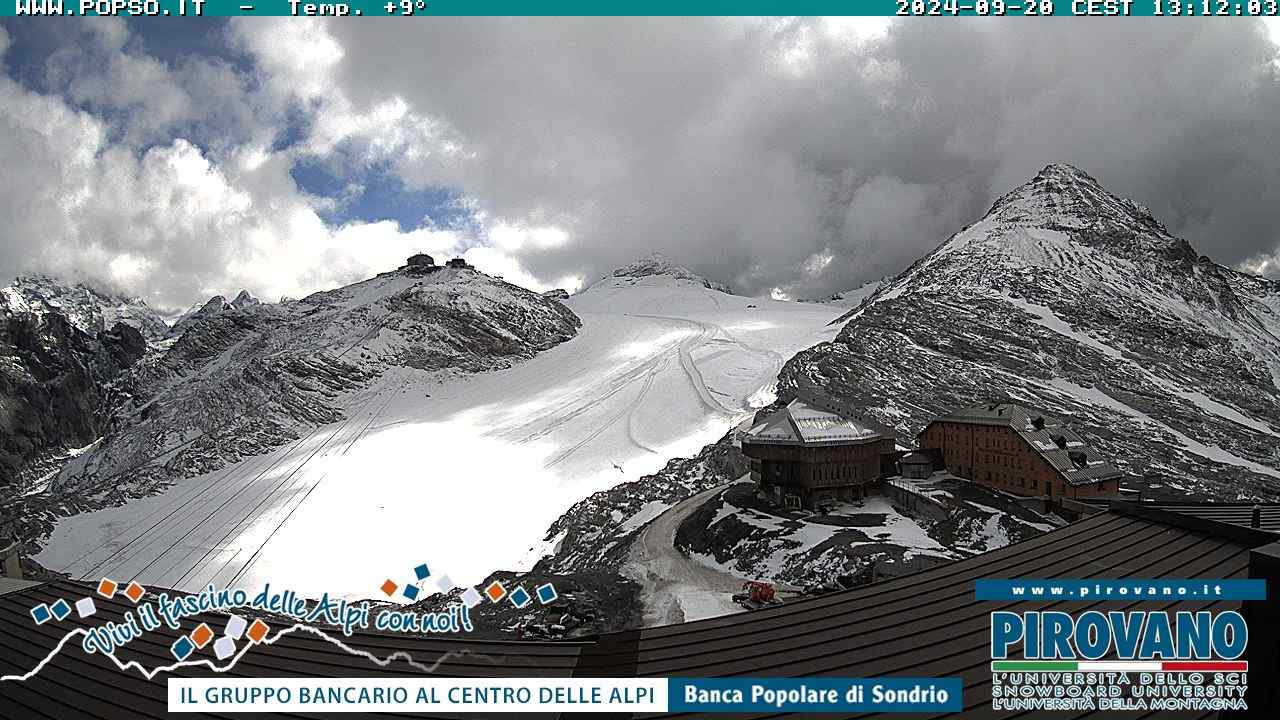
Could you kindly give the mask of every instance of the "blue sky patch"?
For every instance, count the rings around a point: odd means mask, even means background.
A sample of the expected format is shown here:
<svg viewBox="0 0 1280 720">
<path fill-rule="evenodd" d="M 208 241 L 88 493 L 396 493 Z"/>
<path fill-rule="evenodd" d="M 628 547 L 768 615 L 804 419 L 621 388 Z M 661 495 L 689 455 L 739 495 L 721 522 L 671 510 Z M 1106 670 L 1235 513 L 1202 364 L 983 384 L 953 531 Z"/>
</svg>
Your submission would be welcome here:
<svg viewBox="0 0 1280 720">
<path fill-rule="evenodd" d="M 301 190 L 309 194 L 338 201 L 334 209 L 320 213 L 327 222 L 339 224 L 352 221 L 374 222 L 384 220 L 396 220 L 404 230 L 433 226 L 450 226 L 469 217 L 469 212 L 459 204 L 459 194 L 447 188 L 410 189 L 384 164 L 377 164 L 362 172 L 340 173 L 330 164 L 317 159 L 300 159 L 290 171 Z"/>
</svg>

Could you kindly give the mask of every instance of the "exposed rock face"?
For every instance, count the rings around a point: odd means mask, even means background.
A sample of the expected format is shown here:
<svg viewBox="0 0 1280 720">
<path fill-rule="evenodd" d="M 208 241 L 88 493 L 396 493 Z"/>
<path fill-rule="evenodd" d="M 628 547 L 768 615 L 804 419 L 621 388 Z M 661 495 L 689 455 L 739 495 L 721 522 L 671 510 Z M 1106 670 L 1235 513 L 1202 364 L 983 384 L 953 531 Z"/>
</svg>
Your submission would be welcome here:
<svg viewBox="0 0 1280 720">
<path fill-rule="evenodd" d="M 543 297 L 556 300 L 567 300 L 569 297 L 569 293 L 564 289 L 556 288 L 542 293 Z"/>
<path fill-rule="evenodd" d="M 404 269 L 283 305 L 210 301 L 170 346 L 146 359 L 128 377 L 103 439 L 95 448 L 64 466 L 56 488 L 117 499 L 148 493 L 173 480 L 215 470 L 241 457 L 259 454 L 297 437 L 306 429 L 344 418 L 349 397 L 393 365 L 442 372 L 478 372 L 508 366 L 574 336 L 581 322 L 566 306 L 473 271 L 444 270 L 420 277 Z"/>
<path fill-rule="evenodd" d="M 814 385 L 855 404 L 898 431 L 902 442 L 911 443 L 930 417 L 976 401 L 1007 398 L 1061 415 L 1129 475 L 1126 484 L 1144 489 L 1148 495 L 1234 499 L 1280 497 L 1280 284 L 1217 265 L 1171 234 L 1143 207 L 1108 193 L 1092 178 L 1071 166 L 1050 165 L 1028 183 L 998 200 L 984 219 L 960 231 L 841 319 L 846 324 L 836 340 L 801 353 L 786 364 L 779 378 L 782 395 L 801 385 Z"/>
<path fill-rule="evenodd" d="M 27 465 L 45 457 L 90 444 L 99 436 L 111 401 L 116 397 L 118 377 L 143 357 L 148 345 L 138 329 L 118 321 L 109 330 L 88 334 L 61 312 L 17 313 L 0 308 L 0 487 L 30 481 Z"/>
</svg>

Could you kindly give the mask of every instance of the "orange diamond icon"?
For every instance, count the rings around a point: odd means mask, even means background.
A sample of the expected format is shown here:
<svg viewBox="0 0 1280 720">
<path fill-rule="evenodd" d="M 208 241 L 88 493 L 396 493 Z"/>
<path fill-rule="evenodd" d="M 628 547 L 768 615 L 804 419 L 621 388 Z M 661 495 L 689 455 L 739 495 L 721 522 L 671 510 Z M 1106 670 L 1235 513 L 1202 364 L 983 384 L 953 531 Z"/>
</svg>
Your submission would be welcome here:
<svg viewBox="0 0 1280 720">
<path fill-rule="evenodd" d="M 505 588 L 499 581 L 495 581 L 486 587 L 484 592 L 489 597 L 492 602 L 499 602 L 507 593 Z"/>
<path fill-rule="evenodd" d="M 203 648 L 213 639 L 214 633 L 207 624 L 201 623 L 191 634 L 191 638 L 197 648 Z"/>
<path fill-rule="evenodd" d="M 255 643 L 260 643 L 265 637 L 269 629 L 268 625 L 260 619 L 255 619 L 247 632 L 248 637 Z"/>
<path fill-rule="evenodd" d="M 395 594 L 398 587 L 396 583 L 389 579 L 387 579 L 380 587 L 382 592 L 389 597 Z"/>
<path fill-rule="evenodd" d="M 130 583 L 125 590 L 124 593 L 130 600 L 136 604 L 146 592 L 144 587 L 136 582 L 130 582 Z"/>
<path fill-rule="evenodd" d="M 97 588 L 98 594 L 109 599 L 113 597 L 118 588 L 118 584 L 115 582 L 107 578 L 102 578 Z"/>
</svg>

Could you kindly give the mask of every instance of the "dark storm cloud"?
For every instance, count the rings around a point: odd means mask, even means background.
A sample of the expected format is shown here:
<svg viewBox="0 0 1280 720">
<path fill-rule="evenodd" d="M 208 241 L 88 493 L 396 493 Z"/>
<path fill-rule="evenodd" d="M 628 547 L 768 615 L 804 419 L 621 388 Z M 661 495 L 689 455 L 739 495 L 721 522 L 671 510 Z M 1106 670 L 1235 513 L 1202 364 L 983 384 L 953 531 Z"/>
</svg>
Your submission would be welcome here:
<svg viewBox="0 0 1280 720">
<path fill-rule="evenodd" d="M 817 297 L 896 272 L 986 211 L 992 200 L 1054 161 L 1080 165 L 1114 191 L 1146 205 L 1171 228 L 1219 262 L 1280 275 L 1280 91 L 1276 47 L 1260 21 L 1000 21 L 894 22 L 882 36 L 852 35 L 849 23 L 815 19 L 430 18 L 404 24 L 259 18 L 234 20 L 182 51 L 119 23 L 67 24 L 64 42 L 38 43 L 0 23 L 0 210 L 0 276 L 31 269 L 104 274 L 167 307 L 181 306 L 246 287 L 263 296 L 305 293 L 384 270 L 415 249 L 471 253 L 491 270 L 536 287 L 577 275 L 589 280 L 656 250 L 744 293 Z M 404 198 L 444 197 L 449 213 L 427 212 L 437 224 L 411 229 L 369 213 L 352 222 L 333 220 L 343 198 L 311 196 L 291 173 L 312 164 L 333 170 L 335 187 L 364 189 L 373 173 L 387 173 L 391 197 L 369 198 L 371 208 L 391 207 Z"/>
<path fill-rule="evenodd" d="M 1255 265 L 1277 252 L 1280 222 L 1280 93 L 1274 66 L 1276 50 L 1261 24 L 1248 22 L 910 22 L 893 25 L 885 37 L 861 43 L 816 21 L 729 22 L 718 20 L 449 20 L 396 28 L 365 23 L 334 23 L 329 29 L 346 51 L 338 81 L 357 106 L 397 94 L 417 112 L 449 127 L 469 150 L 465 160 L 402 160 L 398 168 L 412 183 L 456 183 L 497 216 L 562 224 L 574 240 L 561 248 L 523 250 L 519 259 L 537 276 L 554 276 L 571 267 L 592 277 L 654 248 L 753 294 L 781 286 L 802 297 L 844 289 L 899 269 L 984 212 L 993 199 L 1053 161 L 1082 166 L 1114 191 L 1147 205 L 1172 228 L 1221 263 Z"/>
</svg>

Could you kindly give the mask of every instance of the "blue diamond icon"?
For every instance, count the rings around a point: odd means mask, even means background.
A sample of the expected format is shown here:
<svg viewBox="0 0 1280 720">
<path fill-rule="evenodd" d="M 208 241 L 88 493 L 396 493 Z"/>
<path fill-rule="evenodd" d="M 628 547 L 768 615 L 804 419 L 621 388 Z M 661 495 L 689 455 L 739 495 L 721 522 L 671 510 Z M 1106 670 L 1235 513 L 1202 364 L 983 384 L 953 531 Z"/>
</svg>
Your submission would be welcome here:
<svg viewBox="0 0 1280 720">
<path fill-rule="evenodd" d="M 428 567 L 425 563 L 414 568 L 414 570 L 417 580 L 422 581 L 431 575 Z"/>
<path fill-rule="evenodd" d="M 184 635 L 177 640 L 171 647 L 171 654 L 180 661 L 185 660 L 194 651 L 195 647 L 193 642 L 188 637 Z"/>
<path fill-rule="evenodd" d="M 529 604 L 532 599 L 528 592 L 521 586 L 516 588 L 510 595 L 511 602 L 518 608 L 523 608 Z"/>
<path fill-rule="evenodd" d="M 552 583 L 547 583 L 538 587 L 536 591 L 539 601 L 543 604 L 548 604 L 554 601 L 559 597 Z"/>
<path fill-rule="evenodd" d="M 406 585 L 403 591 L 404 596 L 411 601 L 416 599 L 419 594 L 419 588 L 414 585 Z"/>
<path fill-rule="evenodd" d="M 30 612 L 36 624 L 39 625 L 43 624 L 51 619 L 52 615 L 48 606 L 43 603 L 30 609 Z"/>
<path fill-rule="evenodd" d="M 66 618 L 70 614 L 71 609 L 68 603 L 64 599 L 60 599 L 50 607 L 50 608 L 55 618 L 60 621 Z"/>
</svg>

